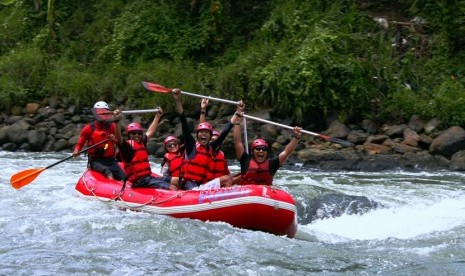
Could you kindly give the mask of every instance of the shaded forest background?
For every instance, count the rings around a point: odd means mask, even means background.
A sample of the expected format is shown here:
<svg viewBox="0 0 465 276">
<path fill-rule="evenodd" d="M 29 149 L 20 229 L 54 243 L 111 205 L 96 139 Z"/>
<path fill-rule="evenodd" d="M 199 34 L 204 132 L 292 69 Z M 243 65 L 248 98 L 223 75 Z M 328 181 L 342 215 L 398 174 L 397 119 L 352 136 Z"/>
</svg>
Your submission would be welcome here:
<svg viewBox="0 0 465 276">
<path fill-rule="evenodd" d="M 140 81 L 145 80 L 201 94 L 234 100 L 245 99 L 248 110 L 267 109 L 276 117 L 291 117 L 295 123 L 312 128 L 323 127 L 325 117 L 334 113 L 344 123 L 369 119 L 379 122 L 404 122 L 416 113 L 426 120 L 435 117 L 442 121 L 442 126 L 465 125 L 465 1 L 443 0 L 366 0 L 362 1 L 340 0 L 336 1 L 316 0 L 282 1 L 186 0 L 78 0 L 49 1 L 1 0 L 0 5 L 0 105 L 2 112 L 9 114 L 13 107 L 34 101 L 42 103 L 49 97 L 58 97 L 79 107 L 88 107 L 98 100 L 104 100 L 115 106 L 122 104 L 129 108 L 143 109 L 161 106 L 167 111 L 174 110 L 172 97 L 143 90 Z M 199 99 L 185 97 L 187 108 L 198 109 Z"/>
</svg>

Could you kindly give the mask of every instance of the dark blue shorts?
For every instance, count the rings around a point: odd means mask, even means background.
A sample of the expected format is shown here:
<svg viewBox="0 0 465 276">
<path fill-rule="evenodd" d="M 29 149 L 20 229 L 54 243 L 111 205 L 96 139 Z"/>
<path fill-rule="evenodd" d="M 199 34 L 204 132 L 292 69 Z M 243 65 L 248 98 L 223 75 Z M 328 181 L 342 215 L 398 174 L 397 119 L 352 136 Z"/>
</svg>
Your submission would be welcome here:
<svg viewBox="0 0 465 276">
<path fill-rule="evenodd" d="M 124 172 L 118 164 L 118 162 L 113 158 L 101 158 L 89 161 L 90 168 L 95 171 L 99 172 L 105 175 L 106 176 L 111 172 L 115 180 L 123 180 L 127 177 L 126 176 Z"/>
<path fill-rule="evenodd" d="M 140 187 L 149 187 L 161 189 L 169 189 L 170 184 L 169 183 L 170 179 L 169 178 L 171 177 L 162 177 L 146 176 L 139 179 L 133 183 L 133 187 L 135 188 Z"/>
</svg>

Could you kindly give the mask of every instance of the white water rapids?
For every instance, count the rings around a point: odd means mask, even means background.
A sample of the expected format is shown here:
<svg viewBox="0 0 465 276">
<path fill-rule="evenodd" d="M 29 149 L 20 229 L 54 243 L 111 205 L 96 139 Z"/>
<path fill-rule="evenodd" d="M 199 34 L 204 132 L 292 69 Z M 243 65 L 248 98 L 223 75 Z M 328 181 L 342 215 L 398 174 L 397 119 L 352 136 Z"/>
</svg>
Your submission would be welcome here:
<svg viewBox="0 0 465 276">
<path fill-rule="evenodd" d="M 99 202 L 84 200 L 73 188 L 83 170 L 86 163 L 84 158 L 73 159 L 44 171 L 31 183 L 19 190 L 14 190 L 10 184 L 10 176 L 25 169 L 44 167 L 67 157 L 67 153 L 13 153 L 0 151 L 0 165 L 2 169 L 0 191 L 0 275 L 234 275 L 447 275 L 465 275 L 465 173 L 444 171 L 426 172 L 393 171 L 378 173 L 350 172 L 325 172 L 297 166 L 283 168 L 277 173 L 275 185 L 288 190 L 300 204 L 303 200 L 301 191 L 314 187 L 336 191 L 349 195 L 362 196 L 380 203 L 381 207 L 362 214 L 346 215 L 314 221 L 308 224 L 301 224 L 295 239 L 235 228 L 223 223 L 211 223 L 119 210 Z M 153 159 L 153 169 L 158 172 L 159 160 Z M 238 168 L 235 163 L 230 169 L 237 172 Z"/>
</svg>

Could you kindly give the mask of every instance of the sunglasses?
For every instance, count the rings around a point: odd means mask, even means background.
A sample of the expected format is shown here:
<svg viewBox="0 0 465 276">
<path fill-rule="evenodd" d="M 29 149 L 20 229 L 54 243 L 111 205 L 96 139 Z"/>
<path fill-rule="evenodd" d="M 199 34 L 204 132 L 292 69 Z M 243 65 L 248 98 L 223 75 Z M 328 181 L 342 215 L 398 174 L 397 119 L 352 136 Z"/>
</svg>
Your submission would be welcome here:
<svg viewBox="0 0 465 276">
<path fill-rule="evenodd" d="M 167 148 L 168 146 L 169 148 L 178 146 L 178 144 L 172 143 L 171 144 L 167 144 Z"/>
<path fill-rule="evenodd" d="M 263 147 L 257 147 L 253 149 L 256 151 L 267 151 L 267 149 Z"/>
<path fill-rule="evenodd" d="M 142 135 L 142 132 L 131 132 L 128 134 L 133 135 Z"/>
</svg>

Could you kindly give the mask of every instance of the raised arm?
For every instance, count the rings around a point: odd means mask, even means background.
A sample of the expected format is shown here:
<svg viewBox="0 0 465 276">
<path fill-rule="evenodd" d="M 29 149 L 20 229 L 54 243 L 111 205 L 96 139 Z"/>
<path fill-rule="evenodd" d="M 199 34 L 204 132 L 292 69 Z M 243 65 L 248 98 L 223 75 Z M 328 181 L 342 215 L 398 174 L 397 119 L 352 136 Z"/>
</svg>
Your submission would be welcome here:
<svg viewBox="0 0 465 276">
<path fill-rule="evenodd" d="M 199 122 L 201 123 L 206 122 L 206 109 L 208 105 L 209 101 L 208 99 L 202 99 L 201 104 L 201 108 Z"/>
<path fill-rule="evenodd" d="M 155 116 L 151 124 L 147 130 L 146 133 L 146 135 L 148 139 L 152 138 L 155 134 L 161 117 L 163 114 L 163 110 L 161 107 L 157 107 L 158 111 L 155 115 Z"/>
<path fill-rule="evenodd" d="M 245 107 L 244 103 L 241 101 L 239 101 L 236 111 L 231 118 L 229 123 L 225 125 L 218 138 L 214 141 L 210 143 L 210 144 L 214 150 L 215 150 L 219 149 L 229 133 L 235 124 L 235 123 L 238 118 L 240 119 L 241 114 L 242 114 Z"/>
<path fill-rule="evenodd" d="M 191 135 L 188 123 L 186 118 L 184 114 L 183 108 L 181 100 L 181 90 L 178 88 L 176 88 L 172 90 L 172 94 L 175 101 L 176 107 L 177 110 L 180 116 L 179 116 L 181 123 L 186 151 L 187 155 L 190 155 L 193 151 L 195 147 L 195 140 L 193 136 Z"/>
<path fill-rule="evenodd" d="M 245 150 L 242 141 L 241 129 L 240 120 L 242 119 L 243 113 L 245 106 L 245 104 L 241 101 L 234 115 L 231 119 L 231 123 L 234 124 L 233 134 L 234 142 L 234 146 L 236 154 L 236 158 L 239 162 Z"/>
<path fill-rule="evenodd" d="M 175 88 L 172 90 L 172 94 L 175 101 L 177 111 L 179 114 L 183 114 L 183 108 L 181 100 L 181 90 L 179 88 Z"/>
<path fill-rule="evenodd" d="M 294 135 L 292 139 L 282 152 L 279 155 L 279 162 L 280 166 L 282 166 L 291 153 L 294 151 L 297 146 L 302 134 L 301 131 L 302 129 L 303 128 L 295 126 L 297 127 L 294 127 Z"/>
<path fill-rule="evenodd" d="M 115 121 L 114 119 L 115 125 L 115 137 L 117 145 L 120 146 L 122 145 L 124 141 L 122 136 L 120 123 L 119 122 L 122 117 L 122 113 L 121 110 L 117 109 L 114 111 L 115 117 Z"/>
</svg>

